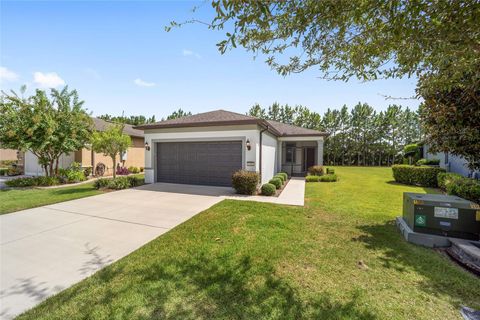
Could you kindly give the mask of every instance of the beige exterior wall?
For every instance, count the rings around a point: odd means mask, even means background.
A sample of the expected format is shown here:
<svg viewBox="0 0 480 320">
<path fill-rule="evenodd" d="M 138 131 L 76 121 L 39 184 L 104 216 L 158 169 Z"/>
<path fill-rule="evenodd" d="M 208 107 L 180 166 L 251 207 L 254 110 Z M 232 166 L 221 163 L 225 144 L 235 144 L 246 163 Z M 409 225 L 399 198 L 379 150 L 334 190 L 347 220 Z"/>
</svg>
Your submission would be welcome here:
<svg viewBox="0 0 480 320">
<path fill-rule="evenodd" d="M 126 159 L 123 165 L 127 168 L 131 166 L 139 167 L 143 167 L 145 162 L 144 139 L 136 137 L 132 137 L 132 146 L 128 150 L 126 155 Z M 105 156 L 101 153 L 94 153 L 93 156 L 94 157 L 93 166 L 94 167 L 99 163 L 105 164 L 106 168 L 105 175 L 112 175 L 114 170 L 113 165 L 113 161 L 109 156 Z M 88 149 L 84 148 L 75 153 L 75 161 L 81 163 L 83 167 L 87 167 L 92 166 L 92 152 Z M 117 156 L 116 163 L 121 163 L 119 158 L 121 157 Z"/>
<path fill-rule="evenodd" d="M 7 160 L 17 160 L 17 150 L 9 149 L 1 149 L 0 147 L 0 161 Z"/>
</svg>

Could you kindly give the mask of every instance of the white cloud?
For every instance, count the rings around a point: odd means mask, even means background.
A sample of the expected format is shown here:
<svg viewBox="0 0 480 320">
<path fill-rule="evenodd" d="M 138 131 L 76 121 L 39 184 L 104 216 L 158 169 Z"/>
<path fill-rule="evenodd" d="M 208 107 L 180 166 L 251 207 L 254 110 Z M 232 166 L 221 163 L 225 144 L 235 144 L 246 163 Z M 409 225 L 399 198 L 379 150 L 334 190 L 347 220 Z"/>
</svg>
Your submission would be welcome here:
<svg viewBox="0 0 480 320">
<path fill-rule="evenodd" d="M 201 55 L 193 51 L 187 49 L 183 49 L 182 51 L 182 55 L 185 56 L 193 56 L 197 58 L 197 59 L 201 59 Z"/>
<path fill-rule="evenodd" d="M 0 82 L 13 82 L 18 80 L 19 78 L 19 76 L 14 72 L 5 67 L 0 66 Z"/>
<path fill-rule="evenodd" d="M 138 78 L 134 80 L 134 82 L 137 86 L 146 87 L 152 87 L 156 85 L 154 82 L 148 82 L 143 80 L 139 78 Z"/>
<path fill-rule="evenodd" d="M 34 75 L 34 83 L 38 85 L 39 87 L 48 88 L 56 88 L 56 87 L 65 85 L 65 82 L 57 73 L 53 72 L 49 73 L 35 72 Z"/>
</svg>

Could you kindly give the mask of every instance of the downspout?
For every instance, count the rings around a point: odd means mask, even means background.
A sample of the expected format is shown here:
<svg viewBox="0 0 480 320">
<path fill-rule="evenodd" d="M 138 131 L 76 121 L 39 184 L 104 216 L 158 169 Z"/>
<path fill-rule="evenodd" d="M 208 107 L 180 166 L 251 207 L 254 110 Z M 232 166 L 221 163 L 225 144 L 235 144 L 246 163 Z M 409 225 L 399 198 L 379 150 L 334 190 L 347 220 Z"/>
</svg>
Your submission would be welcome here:
<svg viewBox="0 0 480 320">
<path fill-rule="evenodd" d="M 260 184 L 262 184 L 262 142 L 263 132 L 267 131 L 269 127 L 267 124 L 266 128 L 262 129 L 259 134 L 259 170 L 260 180 Z"/>
</svg>

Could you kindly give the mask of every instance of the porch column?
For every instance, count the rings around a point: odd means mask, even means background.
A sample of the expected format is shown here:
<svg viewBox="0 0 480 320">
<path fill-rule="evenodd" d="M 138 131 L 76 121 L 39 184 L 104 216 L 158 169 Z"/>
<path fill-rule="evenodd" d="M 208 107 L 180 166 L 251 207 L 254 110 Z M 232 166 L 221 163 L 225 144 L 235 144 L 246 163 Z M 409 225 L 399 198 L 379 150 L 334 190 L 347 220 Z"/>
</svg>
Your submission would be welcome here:
<svg viewBox="0 0 480 320">
<path fill-rule="evenodd" d="M 323 139 L 317 141 L 317 165 L 323 165 L 323 146 L 324 142 Z"/>
<path fill-rule="evenodd" d="M 282 171 L 282 152 L 283 152 L 282 148 L 283 142 L 281 141 L 278 142 L 277 151 L 277 160 L 276 173 Z"/>
</svg>

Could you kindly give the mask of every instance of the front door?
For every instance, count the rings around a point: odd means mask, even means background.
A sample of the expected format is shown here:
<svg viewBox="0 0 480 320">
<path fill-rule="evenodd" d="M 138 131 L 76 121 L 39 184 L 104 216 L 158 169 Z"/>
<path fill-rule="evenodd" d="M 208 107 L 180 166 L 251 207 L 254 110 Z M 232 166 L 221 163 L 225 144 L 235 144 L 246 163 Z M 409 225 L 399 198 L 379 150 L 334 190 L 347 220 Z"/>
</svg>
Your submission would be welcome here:
<svg viewBox="0 0 480 320">
<path fill-rule="evenodd" d="M 315 165 L 315 148 L 306 148 L 305 155 L 305 171 L 309 170 L 307 169 Z"/>
</svg>

